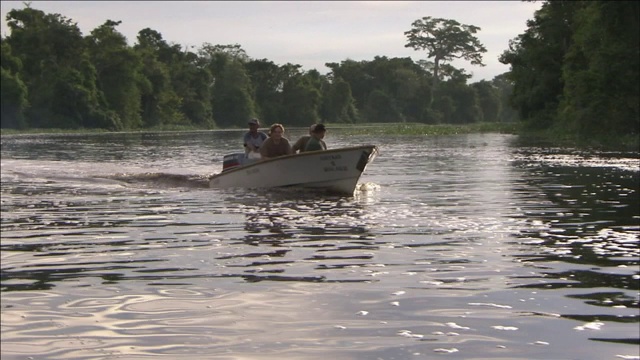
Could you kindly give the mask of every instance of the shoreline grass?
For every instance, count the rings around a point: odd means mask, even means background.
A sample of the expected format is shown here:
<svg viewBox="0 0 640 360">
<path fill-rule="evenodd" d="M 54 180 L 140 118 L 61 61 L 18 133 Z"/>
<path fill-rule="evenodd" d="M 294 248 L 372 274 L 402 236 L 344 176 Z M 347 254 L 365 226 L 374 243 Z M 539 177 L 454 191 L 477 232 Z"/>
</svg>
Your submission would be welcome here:
<svg viewBox="0 0 640 360">
<path fill-rule="evenodd" d="M 582 137 L 572 134 L 563 133 L 550 130 L 535 132 L 523 132 L 519 134 L 519 140 L 521 144 L 544 144 L 550 147 L 575 148 L 608 151 L 618 151 L 640 153 L 640 134 L 629 134 L 613 136 L 609 136 L 603 135 L 591 137 Z"/>
<path fill-rule="evenodd" d="M 350 134 L 373 134 L 414 135 L 450 135 L 470 133 L 482 133 L 491 132 L 516 134 L 519 128 L 518 123 L 487 123 L 465 124 L 439 124 L 435 125 L 419 123 L 365 123 L 355 124 L 333 123 L 327 123 L 328 129 L 339 129 Z M 19 130 L 13 129 L 0 129 L 0 135 L 43 134 L 73 134 L 118 133 L 170 132 L 181 131 L 204 131 L 227 130 L 239 130 L 246 129 L 243 127 L 208 129 L 190 126 L 166 126 L 154 128 L 119 131 L 111 131 L 103 129 L 59 129 L 39 128 Z M 299 128 L 292 125 L 291 128 Z M 303 129 L 307 127 L 299 127 Z"/>
<path fill-rule="evenodd" d="M 519 124 L 515 123 L 486 123 L 464 124 L 441 124 L 405 123 L 367 123 L 365 124 L 327 124 L 328 129 L 340 129 L 342 133 L 346 133 L 352 135 L 380 135 L 384 134 L 395 135 L 451 135 L 477 133 L 499 133 L 516 134 L 519 130 Z"/>
<path fill-rule="evenodd" d="M 481 122 L 470 124 L 436 124 L 410 123 L 365 123 L 355 124 L 327 123 L 328 130 L 335 129 L 346 135 L 390 135 L 423 136 L 452 135 L 480 133 L 497 133 L 518 135 L 522 144 L 544 144 L 551 147 L 571 147 L 587 149 L 640 152 L 640 135 L 634 134 L 612 137 L 603 136 L 590 138 L 583 138 L 552 131 L 542 131 L 536 132 L 522 131 L 520 123 Z M 6 129 L 0 129 L 0 136 L 21 135 L 56 134 L 88 134 L 111 133 L 138 133 L 208 131 L 243 130 L 243 127 L 208 129 L 189 126 L 177 126 L 173 125 L 154 128 L 123 131 L 117 132 L 100 129 L 28 129 L 24 130 Z"/>
</svg>

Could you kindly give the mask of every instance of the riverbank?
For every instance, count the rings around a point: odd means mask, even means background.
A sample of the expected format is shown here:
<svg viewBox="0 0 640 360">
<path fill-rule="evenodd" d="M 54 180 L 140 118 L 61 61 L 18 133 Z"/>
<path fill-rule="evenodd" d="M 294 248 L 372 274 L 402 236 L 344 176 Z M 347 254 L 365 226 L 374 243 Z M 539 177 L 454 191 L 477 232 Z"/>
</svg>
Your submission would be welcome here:
<svg viewBox="0 0 640 360">
<path fill-rule="evenodd" d="M 486 132 L 505 133 L 517 133 L 519 127 L 517 123 L 488 123 L 466 124 L 459 125 L 453 124 L 446 124 L 432 125 L 417 123 L 371 123 L 355 124 L 329 123 L 325 125 L 330 129 L 340 129 L 351 134 L 373 134 L 416 135 L 450 135 L 468 133 L 482 133 Z M 102 129 L 41 129 L 27 129 L 23 130 L 7 129 L 2 129 L 0 134 L 5 135 L 28 134 L 57 134 L 108 133 L 112 132 Z M 176 126 L 125 131 L 122 133 L 141 132 L 209 131 L 224 130 L 245 129 L 243 128 L 205 129 L 194 127 Z M 292 126 L 288 128 L 296 128 Z"/>
<path fill-rule="evenodd" d="M 629 134 L 613 136 L 603 134 L 590 137 L 585 137 L 548 130 L 537 132 L 522 132 L 518 133 L 521 144 L 525 144 L 532 143 L 539 144 L 543 143 L 550 147 L 572 148 L 602 150 L 607 151 L 640 152 L 640 134 Z"/>
<path fill-rule="evenodd" d="M 544 143 L 551 147 L 570 147 L 594 149 L 624 151 L 640 151 L 640 136 L 636 134 L 629 134 L 621 136 L 598 136 L 587 138 L 574 136 L 553 131 L 523 132 L 519 123 L 507 123 L 483 122 L 471 124 L 440 124 L 434 125 L 418 123 L 371 123 L 353 124 L 331 123 L 327 124 L 327 129 L 338 129 L 342 132 L 352 135 L 378 135 L 382 134 L 395 135 L 420 135 L 425 136 L 482 133 L 499 133 L 519 135 L 522 143 Z M 57 134 L 110 133 L 103 129 L 28 129 L 24 130 L 2 129 L 0 135 L 39 134 Z M 127 131 L 125 133 L 138 132 L 142 133 L 153 132 L 198 131 L 239 130 L 243 128 L 214 129 L 215 130 L 181 126 L 164 127 Z"/>
</svg>

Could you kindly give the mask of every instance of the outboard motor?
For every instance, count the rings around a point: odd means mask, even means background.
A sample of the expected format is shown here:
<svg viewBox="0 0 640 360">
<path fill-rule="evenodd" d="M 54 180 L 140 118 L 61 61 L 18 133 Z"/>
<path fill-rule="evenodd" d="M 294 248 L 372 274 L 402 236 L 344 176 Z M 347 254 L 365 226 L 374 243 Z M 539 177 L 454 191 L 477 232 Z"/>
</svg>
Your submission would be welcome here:
<svg viewBox="0 0 640 360">
<path fill-rule="evenodd" d="M 223 160 L 223 168 L 222 170 L 223 172 L 239 166 L 241 166 L 245 163 L 247 159 L 245 153 L 234 153 L 232 154 L 224 155 Z"/>
</svg>

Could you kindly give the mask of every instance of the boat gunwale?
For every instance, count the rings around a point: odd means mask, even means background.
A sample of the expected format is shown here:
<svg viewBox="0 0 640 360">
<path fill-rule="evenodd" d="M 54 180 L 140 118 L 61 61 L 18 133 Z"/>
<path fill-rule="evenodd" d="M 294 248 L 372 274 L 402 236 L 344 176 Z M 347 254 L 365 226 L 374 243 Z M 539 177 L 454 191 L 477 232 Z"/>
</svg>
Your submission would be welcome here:
<svg viewBox="0 0 640 360">
<path fill-rule="evenodd" d="M 345 147 L 332 149 L 311 151 L 307 151 L 300 153 L 290 154 L 276 157 L 264 160 L 257 161 L 253 163 L 247 165 L 239 166 L 221 172 L 213 175 L 209 177 L 209 180 L 238 171 L 265 164 L 271 162 L 279 161 L 288 159 L 294 157 L 301 157 L 314 155 L 339 152 L 346 151 L 361 149 L 372 149 L 372 154 L 378 152 L 378 147 L 375 145 L 359 145 L 357 146 Z"/>
</svg>

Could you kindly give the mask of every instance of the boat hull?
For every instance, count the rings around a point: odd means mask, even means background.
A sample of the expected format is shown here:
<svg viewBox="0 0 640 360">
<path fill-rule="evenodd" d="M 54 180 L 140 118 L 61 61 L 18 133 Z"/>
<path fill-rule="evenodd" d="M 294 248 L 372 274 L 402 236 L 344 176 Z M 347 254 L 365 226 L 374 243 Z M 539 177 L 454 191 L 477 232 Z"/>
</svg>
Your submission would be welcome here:
<svg viewBox="0 0 640 360">
<path fill-rule="evenodd" d="M 354 147 L 308 152 L 279 157 L 229 169 L 210 177 L 209 184 L 211 188 L 264 188 L 285 187 L 306 188 L 346 195 L 352 195 L 359 179 L 368 164 L 374 159 L 378 152 L 377 146 L 372 145 L 363 145 Z"/>
</svg>

